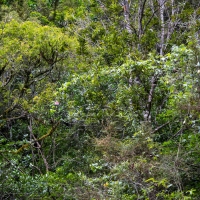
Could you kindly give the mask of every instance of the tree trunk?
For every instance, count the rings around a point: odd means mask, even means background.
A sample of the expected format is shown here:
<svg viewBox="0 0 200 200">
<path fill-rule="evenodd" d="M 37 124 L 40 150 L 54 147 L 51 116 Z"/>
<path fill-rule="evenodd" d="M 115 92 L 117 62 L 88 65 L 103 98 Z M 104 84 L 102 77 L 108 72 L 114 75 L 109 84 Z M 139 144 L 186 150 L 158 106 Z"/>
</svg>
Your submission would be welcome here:
<svg viewBox="0 0 200 200">
<path fill-rule="evenodd" d="M 144 15 L 144 11 L 145 5 L 147 0 L 139 0 L 139 4 L 138 7 L 139 5 L 138 12 L 138 35 L 139 41 L 138 48 L 140 51 L 140 41 L 141 37 L 143 34 L 143 27 L 142 22 Z"/>
<path fill-rule="evenodd" d="M 146 108 L 143 113 L 144 121 L 147 122 L 151 122 L 151 109 L 153 98 L 154 92 L 157 85 L 157 76 L 153 75 L 155 76 L 152 76 L 151 81 L 151 87 L 149 92 L 147 101 Z"/>
<path fill-rule="evenodd" d="M 160 12 L 160 18 L 161 28 L 160 43 L 160 55 L 163 55 L 164 54 L 165 38 L 165 29 L 164 14 L 165 4 L 164 6 L 165 2 L 165 0 L 159 0 Z"/>
<path fill-rule="evenodd" d="M 125 24 L 125 28 L 128 32 L 128 33 L 132 34 L 132 30 L 130 24 L 130 6 L 128 0 L 124 0 L 123 4 L 124 10 L 124 16 Z"/>
</svg>

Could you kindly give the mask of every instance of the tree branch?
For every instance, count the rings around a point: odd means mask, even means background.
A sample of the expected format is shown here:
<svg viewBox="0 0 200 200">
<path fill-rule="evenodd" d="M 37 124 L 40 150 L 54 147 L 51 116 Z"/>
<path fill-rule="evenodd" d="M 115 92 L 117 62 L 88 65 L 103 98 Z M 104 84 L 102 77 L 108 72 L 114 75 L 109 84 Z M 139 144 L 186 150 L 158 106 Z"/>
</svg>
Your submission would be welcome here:
<svg viewBox="0 0 200 200">
<path fill-rule="evenodd" d="M 155 74 L 153 77 L 152 75 L 151 82 L 151 87 L 149 92 L 148 97 L 146 108 L 146 111 L 145 109 L 143 116 L 144 114 L 144 121 L 151 121 L 151 117 L 150 115 L 151 111 L 151 107 L 153 98 L 154 91 L 157 85 L 157 77 Z"/>
<path fill-rule="evenodd" d="M 60 122 L 58 122 L 47 132 L 48 133 L 42 136 L 38 139 L 34 140 L 29 143 L 27 143 L 22 146 L 16 151 L 13 153 L 17 154 L 21 152 L 25 149 L 29 148 L 31 144 L 35 144 L 33 143 L 40 141 L 53 134 L 53 133 L 56 129 L 58 126 Z"/>
<path fill-rule="evenodd" d="M 160 126 L 154 129 L 151 133 L 152 134 L 153 134 L 158 131 L 164 127 L 169 124 L 169 122 L 165 122 L 167 123 L 163 124 Z"/>
</svg>

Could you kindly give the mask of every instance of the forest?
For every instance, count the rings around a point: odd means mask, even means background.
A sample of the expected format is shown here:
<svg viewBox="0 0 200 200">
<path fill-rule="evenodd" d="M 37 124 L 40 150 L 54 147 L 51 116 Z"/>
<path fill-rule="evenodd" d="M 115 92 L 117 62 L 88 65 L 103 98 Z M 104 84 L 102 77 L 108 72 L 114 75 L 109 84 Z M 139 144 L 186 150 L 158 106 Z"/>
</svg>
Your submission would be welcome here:
<svg viewBox="0 0 200 200">
<path fill-rule="evenodd" d="M 200 200 L 200 195 L 200 7 L 200 0 L 33 0 L 0 0 L 0 159 L 0 200 L 189 200 Z"/>
</svg>

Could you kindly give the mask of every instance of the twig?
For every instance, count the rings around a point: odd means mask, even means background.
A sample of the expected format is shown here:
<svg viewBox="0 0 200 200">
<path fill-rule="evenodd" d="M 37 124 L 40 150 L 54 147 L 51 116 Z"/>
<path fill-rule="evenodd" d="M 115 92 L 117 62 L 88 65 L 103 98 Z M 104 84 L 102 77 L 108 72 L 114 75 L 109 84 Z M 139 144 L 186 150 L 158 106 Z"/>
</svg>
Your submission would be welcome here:
<svg viewBox="0 0 200 200">
<path fill-rule="evenodd" d="M 154 129 L 151 133 L 152 134 L 158 131 L 165 126 L 169 124 L 169 122 L 165 122 L 167 123 L 163 124 L 160 126 Z"/>
</svg>

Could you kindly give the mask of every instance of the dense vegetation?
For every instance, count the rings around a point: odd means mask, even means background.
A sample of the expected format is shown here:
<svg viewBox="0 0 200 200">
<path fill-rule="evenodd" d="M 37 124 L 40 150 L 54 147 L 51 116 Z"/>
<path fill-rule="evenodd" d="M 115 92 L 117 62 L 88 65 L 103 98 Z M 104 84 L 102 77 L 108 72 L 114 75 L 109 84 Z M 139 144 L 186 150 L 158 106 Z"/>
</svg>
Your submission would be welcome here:
<svg viewBox="0 0 200 200">
<path fill-rule="evenodd" d="M 0 158 L 0 199 L 34 199 L 99 200 L 175 200 L 200 199 L 200 99 L 200 0 L 140 0 L 136 1 L 122 0 L 1 0 L 0 21 Z"/>
</svg>

